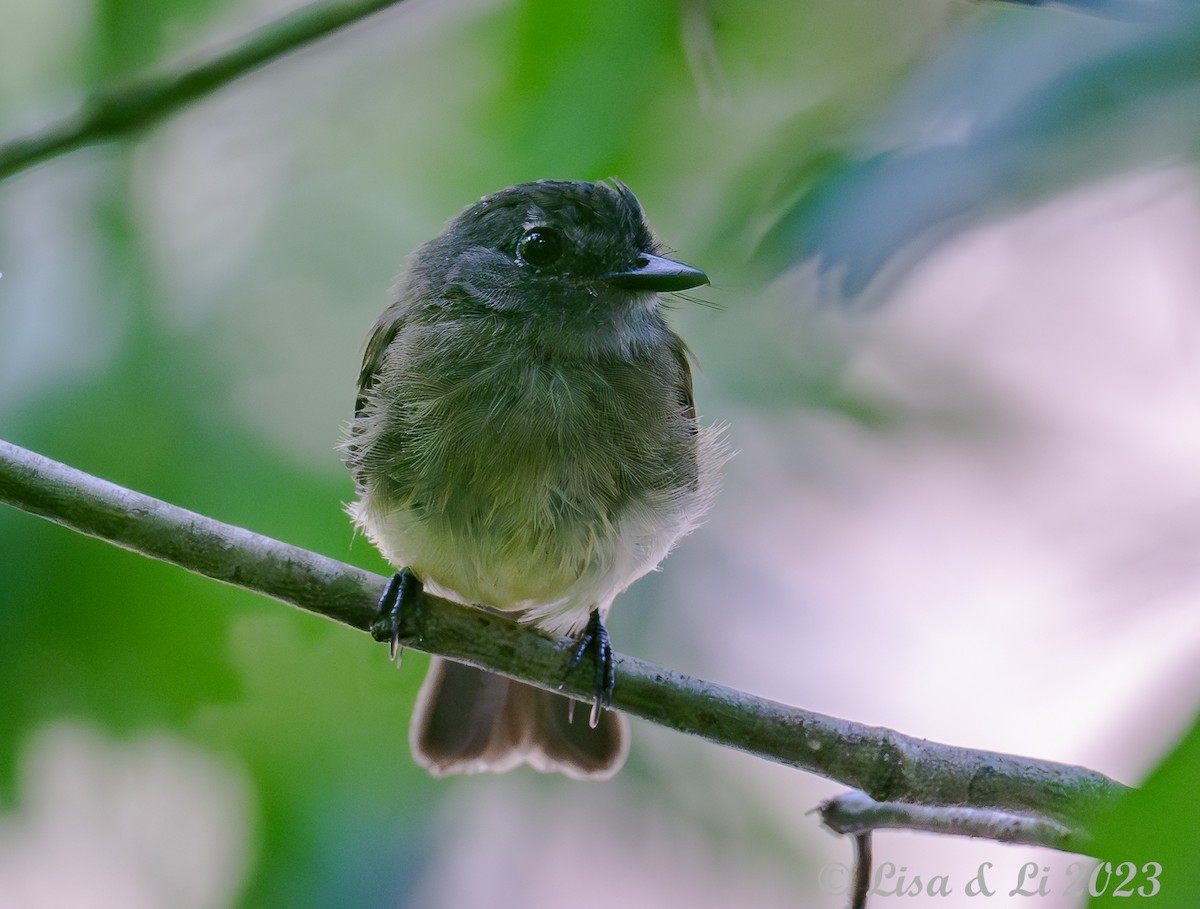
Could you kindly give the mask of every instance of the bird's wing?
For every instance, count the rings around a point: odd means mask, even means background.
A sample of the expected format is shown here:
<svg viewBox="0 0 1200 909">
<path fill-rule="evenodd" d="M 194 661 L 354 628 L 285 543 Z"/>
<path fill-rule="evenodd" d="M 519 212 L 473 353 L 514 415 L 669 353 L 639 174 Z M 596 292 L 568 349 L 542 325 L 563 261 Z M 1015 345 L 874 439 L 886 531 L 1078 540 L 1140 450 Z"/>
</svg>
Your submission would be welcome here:
<svg viewBox="0 0 1200 909">
<path fill-rule="evenodd" d="M 683 415 L 692 425 L 695 433 L 696 412 L 693 393 L 693 383 L 690 363 L 691 353 L 685 343 L 680 339 L 675 339 L 679 342 L 673 346 L 673 352 L 678 368 L 675 393 Z"/>
<path fill-rule="evenodd" d="M 381 370 L 386 351 L 389 346 L 403 327 L 404 322 L 398 310 L 399 304 L 393 304 L 383 314 L 372 329 L 367 341 L 358 382 L 358 393 L 355 410 L 356 417 L 363 415 L 369 393 L 375 384 Z"/>
<path fill-rule="evenodd" d="M 688 487 L 694 490 L 698 487 L 700 480 L 700 471 L 698 446 L 700 442 L 699 429 L 693 393 L 693 382 L 690 362 L 691 352 L 683 341 L 677 338 L 678 343 L 671 347 L 678 369 L 675 378 L 675 397 L 683 416 L 687 422 L 690 439 L 687 449 L 686 478 Z"/>
</svg>

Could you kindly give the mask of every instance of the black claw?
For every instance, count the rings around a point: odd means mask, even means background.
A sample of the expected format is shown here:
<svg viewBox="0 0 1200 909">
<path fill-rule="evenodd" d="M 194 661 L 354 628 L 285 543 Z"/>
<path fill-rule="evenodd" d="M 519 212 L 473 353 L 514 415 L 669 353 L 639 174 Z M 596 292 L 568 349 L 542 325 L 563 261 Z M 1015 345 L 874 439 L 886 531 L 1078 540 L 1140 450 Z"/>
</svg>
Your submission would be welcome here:
<svg viewBox="0 0 1200 909">
<path fill-rule="evenodd" d="M 392 576 L 379 601 L 376 616 L 369 627 L 374 640 L 389 643 L 389 658 L 398 664 L 403 651 L 400 642 L 402 635 L 402 626 L 407 622 L 411 625 L 411 621 L 420 611 L 423 601 L 423 587 L 419 578 L 407 567 Z"/>
<path fill-rule="evenodd" d="M 613 691 L 615 687 L 615 666 L 613 652 L 608 634 L 598 610 L 593 610 L 590 614 L 588 623 L 582 636 L 581 636 L 559 685 L 560 690 L 564 685 L 567 679 L 581 661 L 586 653 L 591 653 L 593 660 L 593 702 L 589 722 L 593 728 L 598 724 L 601 707 L 611 707 Z"/>
</svg>

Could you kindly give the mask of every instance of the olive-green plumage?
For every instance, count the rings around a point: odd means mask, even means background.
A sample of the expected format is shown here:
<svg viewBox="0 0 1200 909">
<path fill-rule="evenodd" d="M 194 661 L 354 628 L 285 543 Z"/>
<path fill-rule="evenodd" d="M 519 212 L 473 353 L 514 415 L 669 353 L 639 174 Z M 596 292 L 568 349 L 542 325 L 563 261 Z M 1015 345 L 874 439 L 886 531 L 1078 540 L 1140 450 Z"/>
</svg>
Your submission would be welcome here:
<svg viewBox="0 0 1200 909">
<path fill-rule="evenodd" d="M 359 493 L 350 513 L 391 563 L 410 568 L 428 589 L 461 601 L 508 611 L 553 633 L 575 633 L 594 609 L 604 615 L 616 594 L 659 563 L 676 540 L 694 526 L 711 497 L 719 453 L 714 432 L 697 425 L 686 346 L 661 319 L 658 292 L 705 283 L 704 273 L 660 257 L 635 196 L 623 184 L 543 182 L 516 186 L 482 199 L 414 254 L 391 307 L 381 316 L 369 339 L 361 375 L 357 412 L 344 447 Z M 608 776 L 619 767 L 626 750 L 623 720 L 608 712 L 595 730 L 582 717 L 570 723 L 565 699 L 440 660 L 431 671 L 414 720 L 413 745 L 418 758 L 437 773 L 506 769 L 522 761 L 577 776 Z"/>
</svg>

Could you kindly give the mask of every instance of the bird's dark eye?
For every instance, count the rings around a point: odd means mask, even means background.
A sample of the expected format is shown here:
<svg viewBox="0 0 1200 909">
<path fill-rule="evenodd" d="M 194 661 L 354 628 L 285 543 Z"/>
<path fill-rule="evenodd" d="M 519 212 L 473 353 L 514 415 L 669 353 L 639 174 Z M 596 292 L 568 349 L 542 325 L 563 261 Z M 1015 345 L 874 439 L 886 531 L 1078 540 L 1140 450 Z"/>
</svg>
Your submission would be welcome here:
<svg viewBox="0 0 1200 909">
<path fill-rule="evenodd" d="M 552 264 L 560 258 L 563 252 L 563 242 L 561 236 L 557 231 L 544 227 L 538 227 L 527 230 L 518 243 L 518 253 L 523 261 L 535 267 L 544 267 Z"/>
</svg>

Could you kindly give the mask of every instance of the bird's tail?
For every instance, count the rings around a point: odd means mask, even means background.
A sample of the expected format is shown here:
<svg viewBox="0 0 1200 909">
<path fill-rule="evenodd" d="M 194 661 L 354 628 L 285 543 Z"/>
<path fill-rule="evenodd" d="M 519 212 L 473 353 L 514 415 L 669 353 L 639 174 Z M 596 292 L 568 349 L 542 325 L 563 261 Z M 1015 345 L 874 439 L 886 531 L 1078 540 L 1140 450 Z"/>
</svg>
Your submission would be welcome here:
<svg viewBox="0 0 1200 909">
<path fill-rule="evenodd" d="M 608 779 L 622 767 L 628 753 L 628 727 L 623 715 L 602 710 L 595 728 L 589 724 L 590 705 L 579 704 L 572 712 L 570 701 L 565 697 L 456 662 L 435 658 L 420 692 L 410 728 L 410 741 L 415 759 L 435 775 L 507 771 L 524 762 L 543 772 L 560 772 L 577 779 Z"/>
</svg>

